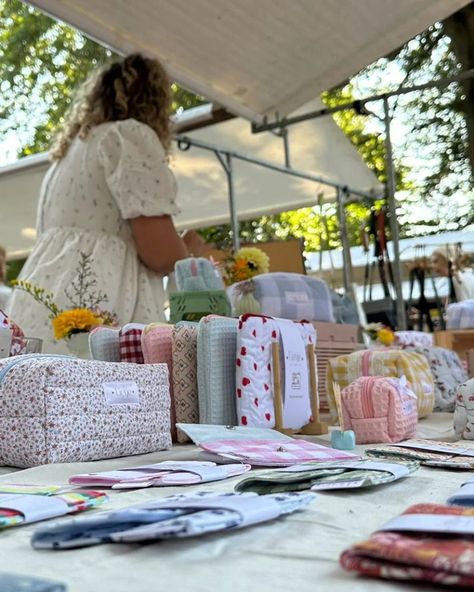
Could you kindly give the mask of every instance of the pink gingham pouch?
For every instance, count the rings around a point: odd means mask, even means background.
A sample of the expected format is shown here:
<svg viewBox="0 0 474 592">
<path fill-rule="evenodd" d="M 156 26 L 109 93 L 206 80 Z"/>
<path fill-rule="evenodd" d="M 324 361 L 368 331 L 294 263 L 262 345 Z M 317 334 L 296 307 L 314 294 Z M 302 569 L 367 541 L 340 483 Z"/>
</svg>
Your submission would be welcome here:
<svg viewBox="0 0 474 592">
<path fill-rule="evenodd" d="M 359 459 L 358 455 L 302 440 L 258 440 L 254 439 L 242 440 L 233 440 L 219 440 L 202 442 L 198 445 L 206 452 L 216 456 L 215 461 L 221 458 L 221 462 L 238 461 L 257 466 L 266 466 L 285 467 L 304 462 L 326 462 L 352 459 Z"/>
</svg>

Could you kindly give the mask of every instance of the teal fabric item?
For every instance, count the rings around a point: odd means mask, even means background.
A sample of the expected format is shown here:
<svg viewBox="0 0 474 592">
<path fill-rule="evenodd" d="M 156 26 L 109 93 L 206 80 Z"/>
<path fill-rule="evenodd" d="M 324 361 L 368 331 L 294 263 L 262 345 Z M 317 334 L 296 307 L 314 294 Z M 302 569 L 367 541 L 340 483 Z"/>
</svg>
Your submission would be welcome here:
<svg viewBox="0 0 474 592">
<path fill-rule="evenodd" d="M 238 323 L 237 319 L 215 316 L 208 316 L 200 319 L 197 343 L 197 363 L 199 412 L 200 424 L 237 425 L 235 372 L 237 331 Z"/>
<path fill-rule="evenodd" d="M 64 584 L 48 580 L 41 579 L 34 577 L 5 573 L 0 573 L 0 588 L 1 592 L 66 592 L 66 587 Z"/>
<path fill-rule="evenodd" d="M 214 266 L 209 259 L 202 258 L 188 258 L 175 262 L 175 278 L 177 290 L 189 292 L 202 291 L 223 290 L 224 286 L 223 282 Z"/>
</svg>

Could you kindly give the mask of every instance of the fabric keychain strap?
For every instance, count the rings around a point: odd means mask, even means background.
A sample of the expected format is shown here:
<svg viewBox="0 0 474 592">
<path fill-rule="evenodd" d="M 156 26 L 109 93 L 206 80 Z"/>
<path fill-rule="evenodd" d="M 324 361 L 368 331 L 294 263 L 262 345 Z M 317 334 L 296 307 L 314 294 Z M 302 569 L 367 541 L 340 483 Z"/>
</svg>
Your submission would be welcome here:
<svg viewBox="0 0 474 592">
<path fill-rule="evenodd" d="M 404 514 L 390 521 L 377 531 L 389 531 L 393 532 L 406 531 L 412 531 L 428 533 L 470 535 L 474 535 L 474 516 L 445 514 Z"/>
<path fill-rule="evenodd" d="M 325 464 L 324 466 L 318 467 L 301 464 L 282 469 L 279 470 L 286 473 L 290 472 L 313 471 L 318 468 L 325 469 L 345 469 L 381 471 L 390 473 L 396 477 L 399 478 L 409 475 L 410 471 L 406 466 L 399 463 L 395 463 L 372 461 L 357 461 L 353 462 L 337 462 L 330 465 Z"/>
<path fill-rule="evenodd" d="M 417 450 L 426 450 L 432 452 L 446 453 L 455 456 L 467 456 L 474 457 L 474 449 L 464 448 L 458 448 L 447 446 L 443 446 L 443 443 L 437 444 L 429 444 L 414 442 L 406 441 L 408 442 L 400 442 L 392 446 L 404 448 L 411 448 Z"/>
<path fill-rule="evenodd" d="M 53 496 L 48 496 L 21 494 L 15 495 L 10 495 L 0 496 L 0 509 L 3 509 L 17 512 L 23 515 L 26 522 L 32 522 L 50 518 L 58 517 L 69 513 L 70 509 L 67 503 L 63 500 Z"/>
<path fill-rule="evenodd" d="M 268 496 L 251 496 L 245 495 L 237 496 L 222 496 L 217 499 L 212 500 L 198 499 L 193 499 L 178 501 L 170 501 L 162 500 L 154 504 L 143 506 L 143 510 L 147 508 L 152 510 L 163 509 L 168 509 L 172 510 L 176 509 L 205 510 L 231 510 L 239 513 L 241 517 L 241 521 L 236 528 L 241 528 L 253 524 L 277 518 L 281 513 L 281 507 L 279 503 L 272 499 L 266 499 Z"/>
</svg>

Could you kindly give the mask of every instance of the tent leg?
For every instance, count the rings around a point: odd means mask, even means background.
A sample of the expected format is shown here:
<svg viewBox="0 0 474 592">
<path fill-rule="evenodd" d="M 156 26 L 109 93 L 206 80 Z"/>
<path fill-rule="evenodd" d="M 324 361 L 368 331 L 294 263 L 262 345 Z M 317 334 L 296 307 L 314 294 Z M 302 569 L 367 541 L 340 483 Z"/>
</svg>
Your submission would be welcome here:
<svg viewBox="0 0 474 592">
<path fill-rule="evenodd" d="M 345 193 L 341 187 L 337 187 L 337 197 L 338 215 L 340 226 L 340 230 L 343 253 L 343 273 L 345 293 L 350 296 L 353 292 L 352 279 L 352 266 L 349 240 L 347 230 L 345 207 Z"/>
<path fill-rule="evenodd" d="M 397 206 L 395 196 L 395 175 L 390 128 L 391 124 L 388 97 L 383 97 L 385 134 L 386 168 L 387 178 L 386 188 L 391 232 L 393 245 L 394 259 L 394 278 L 396 298 L 397 326 L 398 330 L 406 330 L 407 326 L 405 304 L 403 297 L 402 282 L 402 275 L 399 244 L 399 228 L 396 211 Z"/>
<path fill-rule="evenodd" d="M 228 153 L 222 153 L 218 151 L 214 151 L 216 156 L 220 162 L 227 176 L 229 207 L 231 223 L 233 244 L 234 251 L 240 249 L 239 223 L 235 203 L 234 178 L 233 175 L 232 156 Z M 225 154 L 225 159 L 224 161 L 223 154 Z"/>
</svg>

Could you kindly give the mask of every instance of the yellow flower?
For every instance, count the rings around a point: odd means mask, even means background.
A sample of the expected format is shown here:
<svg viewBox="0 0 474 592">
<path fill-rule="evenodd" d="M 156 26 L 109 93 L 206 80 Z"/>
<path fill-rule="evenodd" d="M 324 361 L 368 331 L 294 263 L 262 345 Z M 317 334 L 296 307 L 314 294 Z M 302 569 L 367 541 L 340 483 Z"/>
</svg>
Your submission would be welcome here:
<svg viewBox="0 0 474 592">
<path fill-rule="evenodd" d="M 378 341 L 382 344 L 386 346 L 390 346 L 394 342 L 395 336 L 392 330 L 388 328 L 383 328 L 378 331 L 377 335 Z"/>
<path fill-rule="evenodd" d="M 63 311 L 53 318 L 52 321 L 55 339 L 59 340 L 68 337 L 74 332 L 82 332 L 89 331 L 92 327 L 103 324 L 103 320 L 86 308 L 77 308 Z"/>
<path fill-rule="evenodd" d="M 236 251 L 234 257 L 235 261 L 243 260 L 247 261 L 247 265 L 251 271 L 251 276 L 269 272 L 269 257 L 261 249 L 254 247 L 243 247 Z"/>
</svg>

